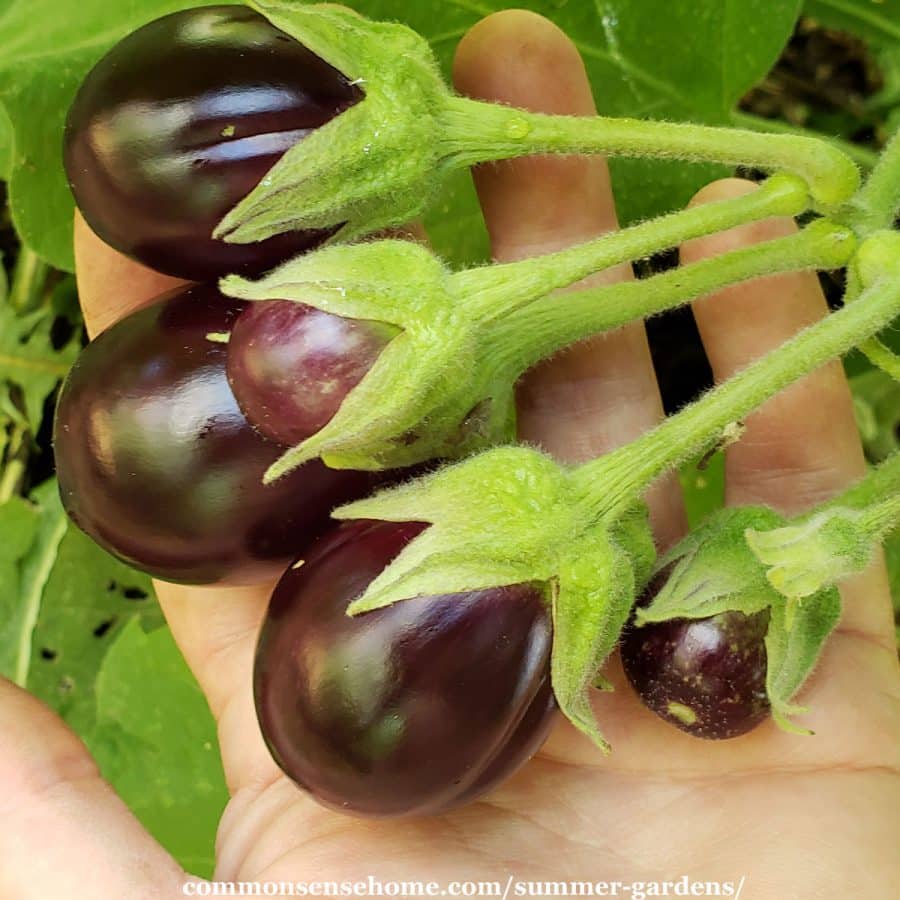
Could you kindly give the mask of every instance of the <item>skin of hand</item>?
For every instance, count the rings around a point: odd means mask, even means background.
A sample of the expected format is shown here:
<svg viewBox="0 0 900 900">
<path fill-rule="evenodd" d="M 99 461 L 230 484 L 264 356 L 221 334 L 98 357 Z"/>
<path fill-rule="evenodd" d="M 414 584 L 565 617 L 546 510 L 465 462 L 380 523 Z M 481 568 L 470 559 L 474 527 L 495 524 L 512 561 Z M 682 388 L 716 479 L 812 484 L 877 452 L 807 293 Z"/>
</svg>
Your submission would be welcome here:
<svg viewBox="0 0 900 900">
<path fill-rule="evenodd" d="M 426 820 L 366 822 L 321 809 L 279 772 L 262 743 L 251 700 L 251 671 L 255 639 L 270 589 L 203 589 L 157 584 L 159 597 L 178 643 L 208 698 L 216 719 L 231 798 L 219 828 L 217 880 L 301 881 L 363 878 L 461 880 L 602 880 L 746 880 L 743 896 L 760 900 L 792 898 L 894 897 L 899 878 L 897 811 L 900 806 L 900 683 L 885 567 L 877 559 L 866 572 L 843 585 L 844 615 L 802 697 L 814 738 L 784 734 L 769 721 L 746 737 L 719 743 L 696 740 L 668 726 L 640 705 L 614 658 L 606 668 L 616 692 L 596 695 L 597 715 L 614 751 L 607 759 L 562 721 L 540 753 L 513 778 L 487 798 L 450 814 Z M 0 898 L 182 897 L 183 872 L 143 829 L 100 776 L 79 739 L 51 712 L 21 690 L 0 682 Z M 789 388 L 747 419 L 744 437 L 727 451 L 727 502 L 765 503 L 791 514 L 834 494 L 865 471 L 849 391 L 837 362 Z M 521 436 L 570 461 L 588 459 L 638 436 L 663 415 L 643 328 L 638 324 L 582 344 L 538 368 L 521 384 Z M 496 259 L 511 260 L 557 249 L 617 227 L 607 166 L 601 158 L 531 159 L 481 166 L 475 176 Z M 457 52 L 454 81 L 462 93 L 548 112 L 591 115 L 596 108 L 575 46 L 554 25 L 532 13 L 509 11 L 487 17 L 464 38 Z M 695 317 L 718 381 L 827 312 L 814 275 L 777 276 L 729 289 L 694 304 Z M 87 322 L 93 335 L 177 282 L 131 263 L 104 245 L 79 221 L 75 230 L 79 285 Z M 786 233 L 795 227 L 789 220 L 771 220 L 692 242 L 681 249 L 685 262 Z M 657 484 L 650 498 L 659 544 L 669 545 L 686 527 L 675 479 Z M 747 182 L 725 180 L 704 188 L 692 202 L 702 203 L 754 189 Z M 623 269 L 596 278 L 629 277 Z"/>
</svg>

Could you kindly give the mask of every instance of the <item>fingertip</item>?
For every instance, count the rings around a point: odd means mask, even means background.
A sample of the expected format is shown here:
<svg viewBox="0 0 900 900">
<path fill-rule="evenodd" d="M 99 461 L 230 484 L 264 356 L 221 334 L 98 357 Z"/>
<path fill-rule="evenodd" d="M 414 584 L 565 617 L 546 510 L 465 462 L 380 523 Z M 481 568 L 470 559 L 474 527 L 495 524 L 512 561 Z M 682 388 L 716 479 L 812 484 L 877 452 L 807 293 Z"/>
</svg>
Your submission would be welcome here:
<svg viewBox="0 0 900 900">
<path fill-rule="evenodd" d="M 689 263 L 721 254 L 739 248 L 789 235 L 798 229 L 791 217 L 773 217 L 762 220 L 749 222 L 728 230 L 685 242 L 680 249 L 681 263 Z M 760 189 L 757 183 L 744 179 L 731 177 L 711 182 L 696 192 L 687 206 L 692 207 L 731 199 L 752 193 Z"/>
<path fill-rule="evenodd" d="M 730 177 L 717 180 L 706 184 L 695 193 L 687 206 L 691 207 L 750 194 L 759 189 L 759 185 L 749 180 L 735 177 Z"/>
<path fill-rule="evenodd" d="M 565 33 L 550 20 L 536 13 L 520 9 L 510 9 L 491 14 L 475 25 L 460 41 L 454 58 L 453 75 L 454 85 L 464 94 L 549 113 L 580 115 L 589 115 L 595 112 L 592 95 L 582 59 L 576 47 Z"/>
<path fill-rule="evenodd" d="M 608 170 L 604 158 L 572 156 L 560 157 L 535 156 L 477 167 L 474 174 L 495 258 L 506 261 L 559 249 L 616 227 L 616 218 Z M 576 45 L 554 24 L 540 15 L 522 10 L 509 10 L 491 15 L 474 26 L 461 42 L 455 58 L 454 83 L 467 96 L 546 114 L 590 116 L 596 112 L 588 76 Z"/>
<path fill-rule="evenodd" d="M 835 493 L 861 473 L 863 462 L 850 394 L 839 363 L 834 363 L 811 374 L 777 394 L 748 417 L 743 438 L 726 452 L 726 495 L 729 503 L 766 503 L 788 514 L 799 512 Z M 716 382 L 721 382 L 825 316 L 829 311 L 815 273 L 797 270 L 726 287 L 693 303 L 693 312 Z M 789 235 L 798 229 L 791 217 L 779 217 L 753 222 L 685 243 L 681 249 L 681 263 L 690 263 Z M 690 205 L 727 199 L 754 191 L 757 185 L 734 178 L 711 183 L 696 194 Z"/>
</svg>

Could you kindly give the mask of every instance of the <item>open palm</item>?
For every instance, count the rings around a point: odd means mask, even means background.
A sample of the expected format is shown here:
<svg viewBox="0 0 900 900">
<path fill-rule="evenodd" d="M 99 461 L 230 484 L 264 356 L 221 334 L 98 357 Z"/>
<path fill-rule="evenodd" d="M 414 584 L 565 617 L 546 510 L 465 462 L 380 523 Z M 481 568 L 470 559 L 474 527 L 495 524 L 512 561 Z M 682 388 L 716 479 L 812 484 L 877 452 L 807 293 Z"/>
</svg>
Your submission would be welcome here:
<svg viewBox="0 0 900 900">
<path fill-rule="evenodd" d="M 372 822 L 348 818 L 320 808 L 279 772 L 262 743 L 251 699 L 253 646 L 270 588 L 205 589 L 157 585 L 169 623 L 218 720 L 223 761 L 232 797 L 219 829 L 217 880 L 282 882 L 377 879 L 403 881 L 557 881 L 674 881 L 684 874 L 697 881 L 741 882 L 745 898 L 892 898 L 900 880 L 896 810 L 900 808 L 900 687 L 886 574 L 879 561 L 843 588 L 844 617 L 802 699 L 812 710 L 802 721 L 816 736 L 787 735 L 768 722 L 748 736 L 721 743 L 701 742 L 671 728 L 640 706 L 614 659 L 608 669 L 617 691 L 596 697 L 597 716 L 614 749 L 607 759 L 562 720 L 538 756 L 491 796 L 450 814 L 425 820 Z M 0 809 L 0 899 L 181 897 L 185 874 L 146 833 L 100 777 L 82 745 L 49 710 L 8 684 L 0 686 Z M 745 435 L 727 456 L 727 502 L 768 504 L 795 513 L 836 492 L 865 471 L 847 386 L 836 363 L 786 390 L 748 420 Z M 653 425 L 662 413 L 644 330 L 634 326 L 582 345 L 534 371 L 520 389 L 522 437 L 569 461 L 584 460 L 627 441 Z M 496 258 L 510 261 L 582 241 L 617 225 L 606 165 L 601 159 L 538 159 L 482 167 L 475 175 Z M 594 104 L 576 49 L 552 24 L 530 13 L 507 12 L 483 20 L 464 40 L 457 54 L 456 81 L 461 92 L 548 112 L 590 115 Z M 814 276 L 791 275 L 739 286 L 695 304 L 695 316 L 718 381 L 827 311 Z M 82 304 L 94 334 L 175 283 L 117 255 L 77 222 L 76 243 Z M 682 259 L 691 260 L 785 233 L 793 223 L 769 220 L 682 247 Z M 676 482 L 668 479 L 650 497 L 658 543 L 669 545 L 685 528 Z M 696 203 L 754 189 L 731 179 L 707 187 Z M 531 886 L 532 896 L 552 895 L 552 890 Z M 618 270 L 597 278 L 630 277 Z"/>
</svg>

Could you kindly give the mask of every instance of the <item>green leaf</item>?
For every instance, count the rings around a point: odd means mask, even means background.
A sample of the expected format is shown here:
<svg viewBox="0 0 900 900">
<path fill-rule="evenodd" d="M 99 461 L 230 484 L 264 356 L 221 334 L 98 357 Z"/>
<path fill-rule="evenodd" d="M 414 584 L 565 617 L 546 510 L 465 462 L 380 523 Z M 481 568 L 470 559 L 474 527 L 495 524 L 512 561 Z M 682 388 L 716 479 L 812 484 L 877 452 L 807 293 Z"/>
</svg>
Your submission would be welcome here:
<svg viewBox="0 0 900 900">
<path fill-rule="evenodd" d="M 87 741 L 105 775 L 150 830 L 188 869 L 206 877 L 211 874 L 213 838 L 225 795 L 213 722 L 198 688 L 167 633 L 161 629 L 145 636 L 143 628 L 158 628 L 163 621 L 148 578 L 112 558 L 68 522 L 60 504 L 56 482 L 48 481 L 34 492 L 31 503 L 15 498 L 0 508 L 0 672 L 22 684 L 62 715 Z M 172 714 L 178 717 L 177 727 L 172 728 Z"/>
<path fill-rule="evenodd" d="M 557 578 L 553 581 L 552 607 L 554 631 L 551 671 L 553 690 L 562 711 L 570 721 L 604 751 L 610 749 L 599 729 L 590 698 L 600 668 L 616 644 L 634 601 L 634 572 L 628 555 L 611 541 L 608 534 L 597 529 L 584 537 L 572 553 L 561 562 Z"/>
<path fill-rule="evenodd" d="M 886 118 L 884 129 L 885 134 L 892 134 L 900 125 L 900 69 L 900 41 L 894 41 L 888 44 L 873 45 L 874 53 L 882 76 L 883 88 L 872 97 L 867 98 L 866 105 L 868 109 L 881 114 Z"/>
<path fill-rule="evenodd" d="M 14 134 L 11 121 L 5 107 L 0 102 L 0 180 L 4 181 L 8 180 L 11 171 L 14 151 Z M 0 299 L 2 299 L 2 292 L 0 292 Z"/>
<path fill-rule="evenodd" d="M 677 618 L 702 618 L 726 611 L 736 611 L 751 615 L 780 600 L 780 596 L 766 580 L 766 568 L 756 557 L 746 542 L 745 533 L 748 528 L 768 529 L 781 525 L 784 519 L 768 508 L 747 506 L 720 510 L 687 536 L 657 563 L 658 572 L 675 563 L 673 569 L 649 606 L 637 609 L 637 624 L 665 621 Z"/>
<path fill-rule="evenodd" d="M 54 314 L 50 308 L 43 308 L 22 316 L 17 315 L 11 307 L 0 303 L 0 380 L 18 387 L 22 393 L 25 413 L 32 433 L 36 435 L 41 423 L 44 401 L 68 371 L 78 352 L 79 344 L 77 333 L 72 337 L 66 346 L 58 350 L 53 347 L 51 336 Z"/>
<path fill-rule="evenodd" d="M 119 633 L 104 658 L 96 683 L 96 725 L 86 740 L 105 777 L 143 823 L 187 870 L 202 877 L 211 877 L 214 865 L 214 844 L 217 825 L 228 798 L 217 748 L 216 726 L 203 695 L 166 627 L 146 633 L 134 617 Z"/>
<path fill-rule="evenodd" d="M 803 712 L 804 708 L 791 705 L 791 700 L 811 673 L 820 655 L 826 640 L 839 620 L 841 607 L 840 594 L 836 588 L 831 587 L 797 603 L 781 599 L 772 605 L 768 629 L 765 641 L 767 654 L 767 692 L 775 720 L 784 729 L 790 731 L 804 731 L 790 721 L 790 717 Z"/>
<path fill-rule="evenodd" d="M 0 532 L 5 537 L 0 545 L 0 562 L 15 562 L 21 559 L 30 548 L 35 536 L 38 515 L 35 507 L 24 499 L 19 497 L 13 497 L 0 506 Z"/>
<path fill-rule="evenodd" d="M 8 297 L 9 287 L 9 283 L 5 268 L 2 264 L 3 260 L 2 254 L 0 254 L 0 307 L 5 306 Z"/>
<path fill-rule="evenodd" d="M 455 171 L 441 187 L 437 197 L 424 217 L 424 223 L 432 246 L 436 254 L 458 268 L 469 267 L 489 261 L 491 255 L 486 227 L 470 173 L 466 171 Z"/>
<path fill-rule="evenodd" d="M 6 596 L 3 603 L 3 626 L 0 632 L 0 656 L 3 660 L 2 673 L 24 687 L 26 683 L 34 654 L 33 631 L 40 608 L 44 588 L 56 558 L 60 542 L 67 528 L 54 483 L 49 481 L 33 494 L 31 537 L 23 553 L 16 555 L 15 593 Z"/>
<path fill-rule="evenodd" d="M 94 683 L 107 648 L 128 621 L 137 617 L 149 627 L 161 624 L 162 618 L 148 578 L 109 556 L 67 520 L 60 504 L 56 482 L 48 481 L 33 495 L 40 511 L 37 539 L 22 562 L 22 590 L 18 611 L 15 669 L 17 680 L 62 715 L 75 730 L 84 735 L 94 721 Z"/>
</svg>

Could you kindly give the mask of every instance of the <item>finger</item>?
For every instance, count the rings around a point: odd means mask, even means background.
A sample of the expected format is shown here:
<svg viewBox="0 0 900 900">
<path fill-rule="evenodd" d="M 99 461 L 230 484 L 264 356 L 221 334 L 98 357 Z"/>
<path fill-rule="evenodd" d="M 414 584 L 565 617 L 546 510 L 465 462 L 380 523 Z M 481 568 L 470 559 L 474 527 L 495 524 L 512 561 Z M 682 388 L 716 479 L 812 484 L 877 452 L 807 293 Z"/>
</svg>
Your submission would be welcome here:
<svg viewBox="0 0 900 900">
<path fill-rule="evenodd" d="M 6 825 L 0 831 L 0 896 L 22 900 L 56 897 L 88 897 L 104 900 L 123 897 L 179 897 L 187 877 L 174 860 L 154 841 L 101 776 L 83 743 L 54 713 L 29 694 L 0 677 L 0 734 L 4 735 L 0 751 L 0 812 Z"/>
<path fill-rule="evenodd" d="M 191 588 L 155 581 L 157 595 L 175 639 L 202 688 L 219 723 L 223 762 L 231 788 L 240 780 L 270 778 L 272 764 L 259 735 L 251 695 L 253 656 L 256 637 L 273 585 L 261 585 L 250 588 Z M 75 231 L 76 267 L 80 300 L 89 332 L 95 335 L 165 291 L 184 283 L 160 274 L 126 258 L 100 240 L 78 216 Z"/>
<path fill-rule="evenodd" d="M 792 515 L 834 495 L 865 474 L 866 467 L 855 420 L 850 390 L 838 360 L 787 388 L 746 419 L 744 436 L 726 453 L 726 497 L 728 504 L 765 504 Z M 694 314 L 717 383 L 827 314 L 827 305 L 814 273 L 788 273 L 728 288 L 694 303 Z M 884 567 L 877 564 L 854 585 L 847 585 L 843 627 L 874 635 L 892 643 L 892 617 Z M 791 234 L 797 228 L 791 219 L 771 219 L 686 243 L 681 252 L 682 262 L 687 263 L 742 246 Z M 692 201 L 702 203 L 739 195 L 757 189 L 750 183 L 733 178 L 708 185 Z"/>
<path fill-rule="evenodd" d="M 559 458 L 572 462 L 586 460 L 636 437 L 660 420 L 662 408 L 644 329 L 639 323 L 583 343 L 539 367 L 522 381 L 518 394 L 520 434 L 526 441 L 538 443 Z M 618 227 L 608 169 L 604 159 L 596 157 L 535 157 L 477 167 L 474 177 L 496 260 L 509 261 L 552 251 L 587 240 Z M 534 13 L 512 10 L 488 16 L 472 29 L 460 43 L 453 68 L 456 87 L 466 95 L 547 113 L 590 115 L 596 112 L 583 63 L 574 45 L 555 25 Z M 674 479 L 657 487 L 651 500 L 660 542 L 669 543 L 683 528 L 681 505 Z M 630 278 L 630 267 L 623 266 L 592 277 L 592 283 Z"/>
<path fill-rule="evenodd" d="M 186 282 L 160 273 L 139 264 L 114 250 L 100 240 L 87 225 L 80 213 L 75 214 L 74 239 L 77 281 L 80 301 L 88 334 L 94 337 L 131 312 L 145 305 L 159 295 Z"/>
</svg>

